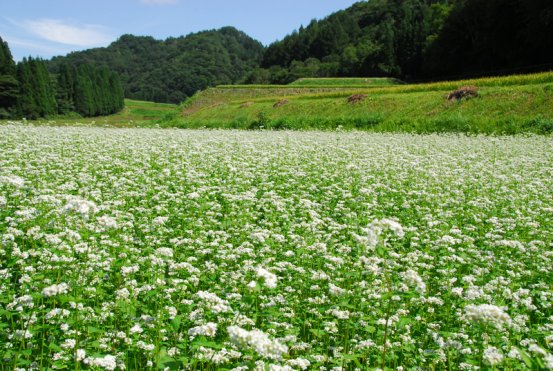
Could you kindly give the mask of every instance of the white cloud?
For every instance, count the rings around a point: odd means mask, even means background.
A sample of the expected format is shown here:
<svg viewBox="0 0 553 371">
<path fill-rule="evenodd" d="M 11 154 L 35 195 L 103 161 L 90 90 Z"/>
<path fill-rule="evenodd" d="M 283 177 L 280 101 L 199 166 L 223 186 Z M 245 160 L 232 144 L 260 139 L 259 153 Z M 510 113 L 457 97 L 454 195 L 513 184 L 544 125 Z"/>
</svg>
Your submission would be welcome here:
<svg viewBox="0 0 553 371">
<path fill-rule="evenodd" d="M 178 3 L 179 0 L 141 0 L 142 3 L 150 5 L 169 5 Z"/>
<path fill-rule="evenodd" d="M 38 52 L 46 53 L 51 54 L 66 54 L 72 50 L 66 47 L 61 47 L 49 45 L 42 43 L 34 42 L 30 40 L 16 38 L 9 36 L 4 36 L 4 40 L 7 41 L 10 47 L 15 46 L 21 47 Z"/>
<path fill-rule="evenodd" d="M 72 25 L 60 20 L 50 19 L 42 19 L 38 20 L 26 20 L 20 25 L 31 33 L 43 39 L 63 44 L 81 46 L 94 46 L 108 43 L 114 39 L 106 33 L 103 27 L 95 25 Z"/>
</svg>

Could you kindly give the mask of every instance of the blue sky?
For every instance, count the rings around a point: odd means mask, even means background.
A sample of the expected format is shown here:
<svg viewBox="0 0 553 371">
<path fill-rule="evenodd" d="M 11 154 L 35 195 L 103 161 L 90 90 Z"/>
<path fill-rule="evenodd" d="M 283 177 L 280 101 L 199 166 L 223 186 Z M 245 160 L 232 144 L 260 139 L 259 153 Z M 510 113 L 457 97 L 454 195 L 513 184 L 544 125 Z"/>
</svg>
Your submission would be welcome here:
<svg viewBox="0 0 553 371">
<path fill-rule="evenodd" d="M 225 26 L 234 26 L 260 41 L 266 45 L 283 37 L 301 25 L 307 25 L 311 19 L 324 17 L 335 11 L 346 8 L 357 1 L 353 0 L 201 0 L 10 0 L 2 0 L 0 16 L 0 37 L 7 41 L 17 62 L 28 55 L 49 58 L 56 55 L 64 55 L 73 51 L 108 45 L 123 34 L 150 35 L 162 40 L 170 36 L 178 37 L 193 32 Z"/>
</svg>

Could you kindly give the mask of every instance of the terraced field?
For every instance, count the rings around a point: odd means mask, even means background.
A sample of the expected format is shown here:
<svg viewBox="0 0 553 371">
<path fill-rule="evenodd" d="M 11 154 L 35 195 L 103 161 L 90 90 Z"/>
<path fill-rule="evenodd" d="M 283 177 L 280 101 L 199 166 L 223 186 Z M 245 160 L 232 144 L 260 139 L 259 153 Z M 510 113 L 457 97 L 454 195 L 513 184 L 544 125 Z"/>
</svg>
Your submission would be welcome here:
<svg viewBox="0 0 553 371">
<path fill-rule="evenodd" d="M 347 82 L 343 79 L 308 79 L 287 86 L 249 85 L 221 86 L 200 92 L 181 105 L 181 113 L 167 118 L 161 125 L 191 128 L 293 129 L 297 130 L 314 129 L 328 130 L 343 129 L 355 129 L 380 132 L 407 132 L 420 133 L 451 132 L 496 134 L 535 133 L 545 134 L 553 132 L 553 72 L 539 74 L 410 85 L 406 84 L 393 85 L 389 80 L 369 86 Z M 452 100 L 445 99 L 452 91 L 465 86 L 475 87 L 477 97 Z"/>
</svg>

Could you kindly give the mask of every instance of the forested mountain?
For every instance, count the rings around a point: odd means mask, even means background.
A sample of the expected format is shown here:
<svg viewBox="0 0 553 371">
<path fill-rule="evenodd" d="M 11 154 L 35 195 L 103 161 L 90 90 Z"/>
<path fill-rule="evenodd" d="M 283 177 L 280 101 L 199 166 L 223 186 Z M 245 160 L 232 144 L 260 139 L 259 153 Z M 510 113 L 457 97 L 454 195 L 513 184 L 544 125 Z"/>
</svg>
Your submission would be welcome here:
<svg viewBox="0 0 553 371">
<path fill-rule="evenodd" d="M 107 47 L 72 53 L 65 57 L 54 58 L 50 63 L 50 71 L 57 72 L 61 64 L 68 63 L 73 65 L 90 64 L 107 67 L 119 74 L 124 88 L 125 96 L 129 98 L 159 102 L 170 102 L 179 103 L 196 92 L 209 86 L 220 84 L 232 84 L 240 81 L 260 63 L 264 49 L 262 44 L 232 27 L 227 27 L 217 30 L 200 32 L 177 38 L 169 38 L 164 41 L 157 40 L 151 37 L 124 35 Z"/>
<path fill-rule="evenodd" d="M 410 80 L 433 79 L 452 76 L 481 75 L 514 72 L 509 69 L 553 63 L 553 0 L 371 0 L 357 3 L 345 10 L 337 12 L 322 20 L 315 20 L 267 48 L 262 63 L 262 69 L 256 69 L 246 80 L 252 83 L 286 83 L 302 77 L 353 76 L 391 76 Z"/>
<path fill-rule="evenodd" d="M 323 77 L 340 76 L 392 76 L 404 78 L 419 75 L 422 68 L 423 52 L 438 35 L 445 20 L 453 7 L 453 2 L 445 0 L 372 0 L 357 3 L 345 10 L 339 11 L 321 20 L 314 20 L 305 28 L 301 28 L 282 40 L 269 46 L 264 55 L 262 65 L 269 73 L 258 69 L 249 79 L 253 81 L 262 79 L 264 74 L 269 77 L 270 81 L 284 83 L 306 75 Z"/>
</svg>

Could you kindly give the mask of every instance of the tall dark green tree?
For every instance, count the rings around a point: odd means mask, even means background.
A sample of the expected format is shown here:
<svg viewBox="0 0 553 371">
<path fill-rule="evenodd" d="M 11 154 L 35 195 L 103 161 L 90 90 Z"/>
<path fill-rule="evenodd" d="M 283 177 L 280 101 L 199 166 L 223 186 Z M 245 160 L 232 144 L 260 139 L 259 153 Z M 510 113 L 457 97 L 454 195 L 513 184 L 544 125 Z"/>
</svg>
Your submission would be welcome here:
<svg viewBox="0 0 553 371">
<path fill-rule="evenodd" d="M 16 67 L 11 52 L 7 43 L 0 38 L 0 119 L 9 117 L 13 108 L 16 103 L 19 91 L 19 85 L 16 78 Z"/>
<path fill-rule="evenodd" d="M 19 97 L 17 103 L 17 111 L 19 116 L 34 119 L 53 115 L 57 113 L 55 95 L 50 76 L 43 61 L 39 59 L 28 58 L 17 64 L 17 76 L 20 86 Z"/>
</svg>

